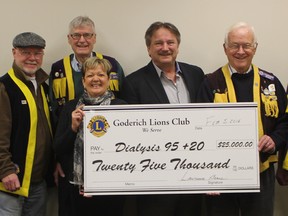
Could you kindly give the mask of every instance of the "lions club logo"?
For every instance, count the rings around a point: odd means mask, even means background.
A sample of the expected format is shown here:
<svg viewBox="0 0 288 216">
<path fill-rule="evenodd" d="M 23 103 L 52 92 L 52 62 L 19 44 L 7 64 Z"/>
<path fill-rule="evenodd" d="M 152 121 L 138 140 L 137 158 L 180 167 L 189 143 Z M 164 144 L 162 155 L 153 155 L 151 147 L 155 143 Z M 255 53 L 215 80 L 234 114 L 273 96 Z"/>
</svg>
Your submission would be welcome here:
<svg viewBox="0 0 288 216">
<path fill-rule="evenodd" d="M 87 127 L 94 136 L 99 137 L 103 136 L 106 132 L 107 134 L 107 130 L 110 126 L 108 122 L 104 116 L 101 116 L 100 115 L 92 117 L 87 126 Z"/>
</svg>

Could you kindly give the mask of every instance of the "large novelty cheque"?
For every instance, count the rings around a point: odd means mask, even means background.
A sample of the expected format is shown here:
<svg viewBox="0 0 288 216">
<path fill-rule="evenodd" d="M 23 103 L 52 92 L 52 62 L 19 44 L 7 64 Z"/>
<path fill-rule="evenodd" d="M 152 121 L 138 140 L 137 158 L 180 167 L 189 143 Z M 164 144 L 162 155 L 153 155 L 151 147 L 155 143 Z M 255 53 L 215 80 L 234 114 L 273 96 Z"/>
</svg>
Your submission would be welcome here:
<svg viewBox="0 0 288 216">
<path fill-rule="evenodd" d="M 253 103 L 231 103 L 229 104 L 190 104 L 140 105 L 94 106 L 84 106 L 85 115 L 84 125 L 84 193 L 92 195 L 126 194 L 202 193 L 211 192 L 259 192 L 259 159 L 257 147 L 258 139 L 258 122 L 257 105 Z"/>
</svg>

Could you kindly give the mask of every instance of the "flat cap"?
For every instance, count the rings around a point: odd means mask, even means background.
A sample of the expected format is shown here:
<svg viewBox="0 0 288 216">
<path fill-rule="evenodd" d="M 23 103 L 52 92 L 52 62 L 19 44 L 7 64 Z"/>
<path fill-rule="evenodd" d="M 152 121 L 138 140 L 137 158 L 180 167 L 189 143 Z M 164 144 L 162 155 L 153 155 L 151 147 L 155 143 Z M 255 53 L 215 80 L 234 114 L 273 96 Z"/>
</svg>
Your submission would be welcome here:
<svg viewBox="0 0 288 216">
<path fill-rule="evenodd" d="M 18 34 L 13 40 L 13 44 L 12 42 L 13 47 L 39 47 L 44 49 L 46 45 L 46 43 L 44 39 L 40 36 L 35 33 L 31 32 L 25 32 Z"/>
</svg>

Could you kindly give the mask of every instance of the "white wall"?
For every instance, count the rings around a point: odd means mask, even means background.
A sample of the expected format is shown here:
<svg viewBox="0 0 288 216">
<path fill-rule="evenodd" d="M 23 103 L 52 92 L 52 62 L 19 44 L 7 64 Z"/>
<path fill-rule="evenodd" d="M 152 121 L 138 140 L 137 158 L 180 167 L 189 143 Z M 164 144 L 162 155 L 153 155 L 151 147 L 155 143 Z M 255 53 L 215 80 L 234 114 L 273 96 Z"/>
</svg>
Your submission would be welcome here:
<svg viewBox="0 0 288 216">
<path fill-rule="evenodd" d="M 12 64 L 11 43 L 15 35 L 24 31 L 33 31 L 41 35 L 46 39 L 47 43 L 43 68 L 48 72 L 52 63 L 71 52 L 66 36 L 69 22 L 78 15 L 88 15 L 95 21 L 97 34 L 96 51 L 115 57 L 122 65 L 126 74 L 130 73 L 149 62 L 144 41 L 144 34 L 149 25 L 155 21 L 166 21 L 175 24 L 179 29 L 182 35 L 182 42 L 180 46 L 179 60 L 198 65 L 208 74 L 227 62 L 222 47 L 224 33 L 229 26 L 239 21 L 245 21 L 255 26 L 259 44 L 254 63 L 260 67 L 276 74 L 285 86 L 288 81 L 286 74 L 287 64 L 286 56 L 288 32 L 286 25 L 288 18 L 287 8 L 288 2 L 284 0 L 273 1 L 269 0 L 244 0 L 240 1 L 226 0 L 180 0 L 176 1 L 166 0 L 148 0 L 144 1 L 130 0 L 123 0 L 119 1 L 113 0 L 51 0 L 47 1 L 35 0 L 15 1 L 1 2 L 0 17 L 1 28 L 0 35 L 0 74 L 4 74 Z"/>
</svg>

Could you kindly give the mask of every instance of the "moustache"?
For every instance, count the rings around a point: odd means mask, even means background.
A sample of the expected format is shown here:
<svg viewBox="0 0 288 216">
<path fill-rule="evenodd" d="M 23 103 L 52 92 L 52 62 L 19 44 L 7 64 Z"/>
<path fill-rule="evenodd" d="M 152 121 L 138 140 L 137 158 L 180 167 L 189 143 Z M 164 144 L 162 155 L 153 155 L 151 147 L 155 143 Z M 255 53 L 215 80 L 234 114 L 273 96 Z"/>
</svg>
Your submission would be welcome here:
<svg viewBox="0 0 288 216">
<path fill-rule="evenodd" d="M 172 54 L 172 52 L 159 52 L 158 54 L 163 56 L 167 56 Z"/>
</svg>

